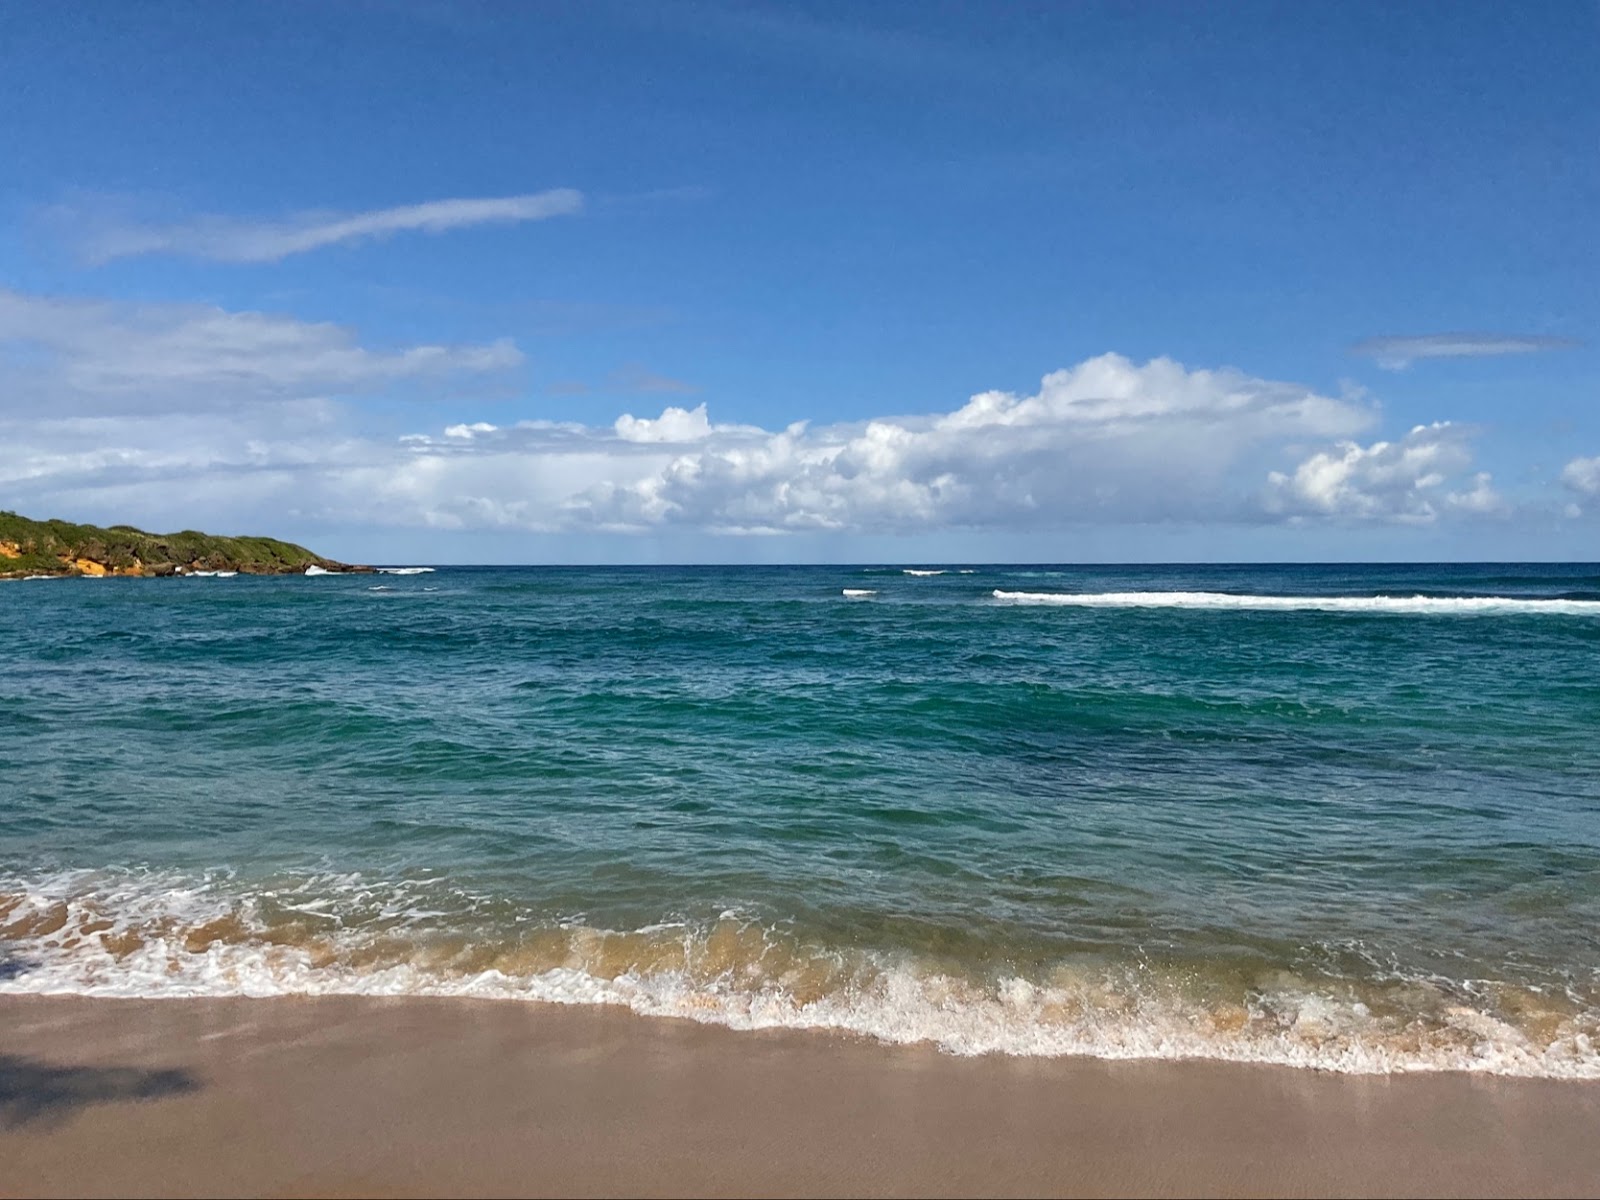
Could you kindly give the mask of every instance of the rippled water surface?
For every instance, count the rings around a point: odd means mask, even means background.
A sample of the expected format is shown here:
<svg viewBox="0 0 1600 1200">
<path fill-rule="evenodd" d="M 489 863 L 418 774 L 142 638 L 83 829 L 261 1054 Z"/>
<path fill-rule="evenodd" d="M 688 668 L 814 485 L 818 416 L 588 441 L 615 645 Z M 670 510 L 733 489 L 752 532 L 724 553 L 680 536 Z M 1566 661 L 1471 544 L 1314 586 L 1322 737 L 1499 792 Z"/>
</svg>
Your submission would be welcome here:
<svg viewBox="0 0 1600 1200">
<path fill-rule="evenodd" d="M 1458 1067 L 1527 1074 L 1600 1075 L 1600 566 L 920 568 L 467 569 L 411 575 L 0 582 L 0 990 L 145 995 L 412 992 L 609 1003 L 730 1024 L 832 1027 L 970 1052 L 1226 1057 L 1364 1070 Z"/>
</svg>

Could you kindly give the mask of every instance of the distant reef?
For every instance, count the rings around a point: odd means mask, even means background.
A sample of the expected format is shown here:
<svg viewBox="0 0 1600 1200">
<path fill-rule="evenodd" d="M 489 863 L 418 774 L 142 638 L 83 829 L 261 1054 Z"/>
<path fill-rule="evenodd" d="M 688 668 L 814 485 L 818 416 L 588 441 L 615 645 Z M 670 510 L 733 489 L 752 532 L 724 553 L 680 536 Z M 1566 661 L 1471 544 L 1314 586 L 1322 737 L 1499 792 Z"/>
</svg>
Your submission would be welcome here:
<svg viewBox="0 0 1600 1200">
<path fill-rule="evenodd" d="M 299 545 L 262 537 L 223 537 L 192 531 L 155 535 L 124 524 L 104 528 L 55 520 L 38 521 L 0 510 L 0 578 L 39 576 L 117 576 L 152 577 L 224 572 L 252 574 L 304 574 L 309 567 L 331 573 L 370 573 L 371 567 L 347 564 L 324 558 Z"/>
</svg>

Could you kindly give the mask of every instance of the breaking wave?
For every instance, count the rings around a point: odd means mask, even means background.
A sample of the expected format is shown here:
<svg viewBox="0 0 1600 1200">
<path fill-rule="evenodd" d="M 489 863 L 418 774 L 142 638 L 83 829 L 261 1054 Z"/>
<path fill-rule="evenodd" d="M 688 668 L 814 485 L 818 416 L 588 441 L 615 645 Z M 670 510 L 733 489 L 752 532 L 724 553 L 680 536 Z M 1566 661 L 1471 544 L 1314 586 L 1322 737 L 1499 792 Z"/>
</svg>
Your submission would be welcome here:
<svg viewBox="0 0 1600 1200">
<path fill-rule="evenodd" d="M 1388 596 L 1240 595 L 1232 593 L 1159 591 L 1088 593 L 1043 593 L 995 589 L 992 594 L 996 601 L 1014 605 L 1108 608 L 1170 608 L 1269 611 L 1313 611 L 1439 615 L 1480 615 L 1531 614 L 1600 616 L 1600 600 L 1483 596 Z"/>
<path fill-rule="evenodd" d="M 0 944 L 5 953 L 0 992 L 121 997 L 419 995 L 622 1006 L 643 1015 L 685 1018 L 745 1030 L 777 1027 L 845 1031 L 892 1043 L 932 1043 L 948 1053 L 1218 1060 L 1273 1063 L 1356 1073 L 1453 1070 L 1524 1076 L 1600 1078 L 1600 1014 L 1596 989 L 1410 977 L 1381 972 L 1357 980 L 1269 964 L 1080 960 L 1024 971 L 965 970 L 944 960 L 827 942 L 733 911 L 702 921 L 671 919 L 626 931 L 539 917 L 525 909 L 455 890 L 438 877 L 378 883 L 357 875 L 327 875 L 242 891 L 232 878 L 217 873 L 198 880 L 151 872 L 71 872 L 43 879 L 0 883 Z"/>
</svg>

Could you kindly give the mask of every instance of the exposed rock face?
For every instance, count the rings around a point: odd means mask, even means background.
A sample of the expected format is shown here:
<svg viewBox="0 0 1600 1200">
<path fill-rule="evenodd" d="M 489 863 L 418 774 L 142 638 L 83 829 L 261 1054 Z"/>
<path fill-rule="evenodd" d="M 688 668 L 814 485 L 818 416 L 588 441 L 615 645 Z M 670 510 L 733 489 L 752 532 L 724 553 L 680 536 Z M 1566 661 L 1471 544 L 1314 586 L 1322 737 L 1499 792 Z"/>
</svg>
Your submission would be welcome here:
<svg viewBox="0 0 1600 1200">
<path fill-rule="evenodd" d="M 151 534 L 127 525 L 104 528 L 57 521 L 34 521 L 9 512 L 0 512 L 0 578 L 51 575 L 164 577 L 202 572 L 236 572 L 246 574 L 300 574 L 313 566 L 330 573 L 371 572 L 371 567 L 350 565 L 318 556 L 304 547 L 274 539 L 254 537 L 221 537 L 190 530 L 172 534 Z"/>
</svg>

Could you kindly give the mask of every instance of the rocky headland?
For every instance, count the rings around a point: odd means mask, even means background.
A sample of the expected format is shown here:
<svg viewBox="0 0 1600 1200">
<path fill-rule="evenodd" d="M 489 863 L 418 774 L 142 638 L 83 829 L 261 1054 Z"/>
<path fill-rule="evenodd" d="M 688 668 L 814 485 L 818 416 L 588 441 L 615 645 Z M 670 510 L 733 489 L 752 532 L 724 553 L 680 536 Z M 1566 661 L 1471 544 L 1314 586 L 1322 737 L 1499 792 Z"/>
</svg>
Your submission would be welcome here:
<svg viewBox="0 0 1600 1200">
<path fill-rule="evenodd" d="M 370 573 L 374 568 L 329 560 L 299 545 L 265 537 L 224 537 L 190 530 L 169 534 L 149 533 L 124 524 L 105 528 L 56 520 L 38 521 L 0 510 L 0 579 L 45 576 L 94 576 L 155 577 L 226 572 L 249 574 L 303 574 L 310 568 L 331 573 Z"/>
</svg>

